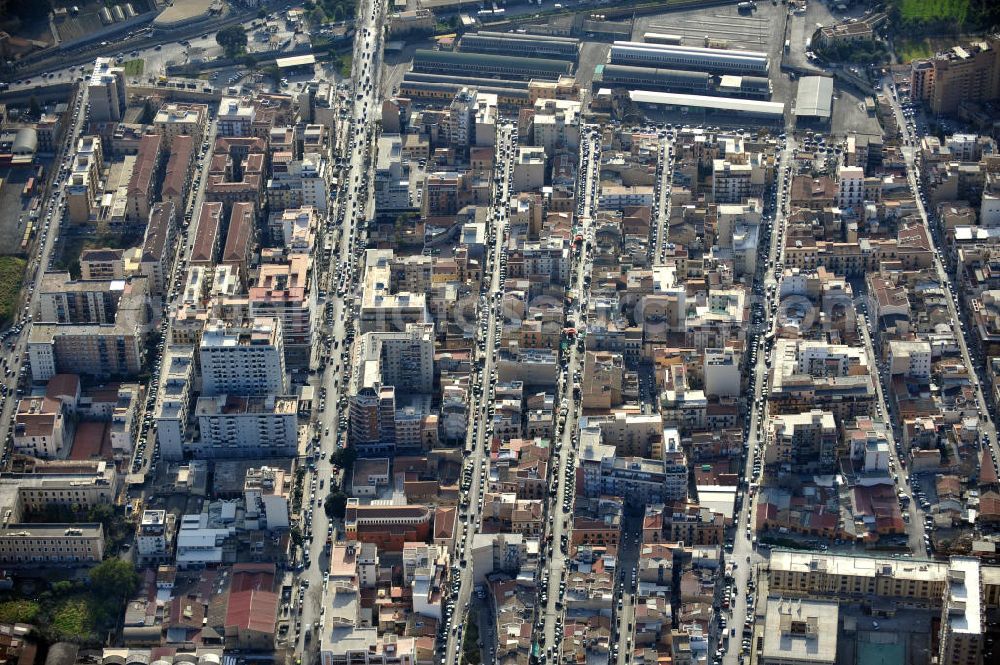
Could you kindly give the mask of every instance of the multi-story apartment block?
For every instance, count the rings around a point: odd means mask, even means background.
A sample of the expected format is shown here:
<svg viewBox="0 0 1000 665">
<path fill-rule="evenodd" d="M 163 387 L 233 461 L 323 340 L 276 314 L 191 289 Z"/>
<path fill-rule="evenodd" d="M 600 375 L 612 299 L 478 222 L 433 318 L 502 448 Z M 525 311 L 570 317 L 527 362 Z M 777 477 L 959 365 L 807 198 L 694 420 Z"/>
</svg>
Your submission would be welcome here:
<svg viewBox="0 0 1000 665">
<path fill-rule="evenodd" d="M 188 135 L 179 135 L 174 138 L 170 148 L 170 155 L 166 165 L 163 183 L 161 190 L 161 197 L 163 201 L 172 203 L 179 216 L 183 215 L 186 208 L 187 198 L 192 176 L 195 170 L 195 157 L 197 153 L 195 146 L 194 138 Z"/>
<path fill-rule="evenodd" d="M 124 117 L 127 99 L 127 92 L 124 69 L 114 66 L 112 58 L 98 57 L 95 61 L 93 70 L 87 85 L 91 120 L 97 122 L 105 121 L 114 122 L 121 121 Z"/>
<path fill-rule="evenodd" d="M 165 149 L 171 149 L 174 138 L 180 135 L 188 135 L 192 137 L 197 145 L 201 143 L 209 116 L 208 107 L 203 104 L 183 104 L 171 102 L 163 105 L 155 115 L 152 124 L 155 129 L 163 138 Z"/>
<path fill-rule="evenodd" d="M 604 428 L 608 425 L 621 425 L 613 420 L 598 418 L 581 418 L 580 427 L 580 466 L 583 476 L 583 491 L 585 495 L 593 497 L 605 494 L 622 497 L 624 501 L 634 504 L 684 501 L 687 497 L 687 459 L 680 445 L 680 433 L 674 429 L 662 429 L 649 440 L 636 440 L 633 445 L 615 435 L 616 427 Z M 629 426 L 627 436 L 639 435 L 641 431 Z M 646 454 L 640 456 L 635 448 L 644 449 Z"/>
<path fill-rule="evenodd" d="M 982 585 L 979 559 L 972 557 L 951 557 L 949 564 L 941 611 L 941 630 L 939 640 L 938 663 L 945 665 L 976 665 L 983 662 L 985 609 L 982 600 Z"/>
<path fill-rule="evenodd" d="M 309 206 L 325 214 L 328 207 L 332 168 L 331 164 L 323 157 L 316 153 L 306 153 L 301 160 L 292 160 L 280 163 L 274 159 L 271 179 L 267 183 L 267 193 L 268 201 L 273 211 Z"/>
<path fill-rule="evenodd" d="M 908 378 L 926 380 L 930 379 L 932 360 L 932 348 L 930 342 L 917 340 L 889 340 L 889 370 L 891 375 L 902 375 Z"/>
<path fill-rule="evenodd" d="M 432 324 L 408 324 L 404 332 L 374 332 L 363 335 L 357 350 L 354 378 L 359 386 L 374 379 L 383 385 L 391 385 L 408 392 L 430 394 L 434 384 L 434 330 Z"/>
<path fill-rule="evenodd" d="M 260 266 L 256 284 L 249 289 L 250 314 L 255 317 L 276 317 L 281 323 L 287 364 L 297 367 L 308 362 L 314 328 L 312 317 L 316 296 L 315 281 L 311 259 L 308 255 L 294 254 L 281 263 L 265 263 Z"/>
<path fill-rule="evenodd" d="M 221 137 L 252 137 L 252 127 L 255 116 L 255 107 L 253 103 L 245 103 L 242 99 L 230 97 L 223 97 L 220 101 L 217 118 L 217 135 Z"/>
<path fill-rule="evenodd" d="M 714 202 L 726 204 L 739 204 L 750 198 L 759 194 L 763 186 L 763 175 L 755 172 L 754 166 L 749 163 L 733 163 L 724 159 L 714 159 L 712 166 L 712 194 Z"/>
<path fill-rule="evenodd" d="M 584 359 L 584 367 L 581 385 L 581 403 L 583 409 L 594 409 L 609 410 L 619 406 L 623 403 L 624 359 L 622 355 L 617 353 L 588 351 Z"/>
<path fill-rule="evenodd" d="M 184 454 L 189 442 L 189 431 L 188 426 L 195 373 L 194 346 L 169 346 L 165 352 L 164 367 L 159 394 L 154 412 L 154 418 L 157 425 L 157 439 L 163 459 L 175 461 L 184 459 Z"/>
<path fill-rule="evenodd" d="M 101 181 L 104 167 L 102 142 L 99 136 L 83 136 L 78 141 L 64 189 L 68 220 L 75 224 L 87 223 L 98 214 Z"/>
<path fill-rule="evenodd" d="M 21 399 L 14 417 L 13 446 L 15 452 L 40 458 L 55 458 L 61 454 L 66 443 L 67 433 L 63 404 L 58 400 L 43 396 Z"/>
<path fill-rule="evenodd" d="M 771 386 L 769 396 L 769 408 L 776 413 L 799 413 L 807 409 L 818 408 L 831 411 L 841 419 L 870 414 L 874 408 L 876 393 L 863 348 L 843 345 L 829 345 L 820 341 L 779 339 L 775 344 Z"/>
<path fill-rule="evenodd" d="M 298 449 L 298 400 L 295 396 L 270 395 L 265 397 L 223 395 L 215 397 L 202 397 L 197 400 L 195 411 L 199 423 L 200 439 L 191 444 L 192 453 L 197 457 L 214 458 L 237 457 L 285 457 L 297 455 Z"/>
<path fill-rule="evenodd" d="M 168 277 L 176 251 L 175 239 L 177 234 L 176 213 L 173 203 L 166 201 L 153 204 L 150 211 L 146 233 L 140 257 L 139 269 L 141 274 L 147 277 L 151 295 L 165 296 Z"/>
<path fill-rule="evenodd" d="M 545 183 L 545 176 L 547 160 L 546 148 L 538 146 L 518 146 L 516 152 L 512 173 L 511 192 L 515 194 L 523 192 L 533 192 L 539 190 Z"/>
<path fill-rule="evenodd" d="M 264 466 L 259 468 L 248 468 L 244 484 L 244 496 L 248 519 L 256 515 L 258 528 L 269 530 L 280 530 L 289 529 L 290 523 L 288 495 L 291 489 L 291 479 L 281 469 Z"/>
<path fill-rule="evenodd" d="M 42 382 L 59 373 L 81 374 L 100 378 L 137 376 L 142 370 L 145 351 L 145 339 L 149 324 L 149 306 L 145 278 L 138 276 L 125 284 L 113 323 L 85 323 L 81 324 L 37 323 L 31 327 L 28 340 L 28 353 L 31 360 L 32 376 L 35 381 Z"/>
<path fill-rule="evenodd" d="M 276 395 L 285 394 L 287 387 L 282 329 L 278 320 L 272 317 L 257 317 L 252 320 L 236 324 L 215 320 L 206 325 L 199 347 L 199 355 L 202 377 L 202 395 L 213 396 L 226 394 L 239 395 Z"/>
<path fill-rule="evenodd" d="M 579 131 L 581 106 L 580 102 L 572 100 L 540 99 L 534 103 L 534 116 L 532 124 L 534 144 L 545 148 L 547 154 L 554 154 L 559 147 L 574 150 L 578 149 L 580 130 Z"/>
<path fill-rule="evenodd" d="M 786 466 L 795 471 L 833 471 L 838 441 L 837 427 L 832 413 L 818 409 L 813 410 L 797 414 L 773 415 L 768 422 L 768 429 L 764 459 L 766 464 Z"/>
<path fill-rule="evenodd" d="M 730 346 L 725 348 L 706 348 L 703 355 L 704 394 L 709 397 L 735 397 L 741 394 L 741 378 L 740 369 L 742 354 Z"/>
<path fill-rule="evenodd" d="M 839 166 L 837 176 L 837 202 L 842 212 L 853 211 L 854 216 L 861 216 L 861 211 L 864 201 L 864 169 L 859 166 Z"/>
<path fill-rule="evenodd" d="M 143 511 L 136 535 L 136 550 L 140 564 L 166 563 L 171 559 L 173 551 L 173 541 L 176 529 L 176 516 L 161 509 L 148 509 Z"/>
<path fill-rule="evenodd" d="M 378 140 L 374 183 L 376 211 L 395 211 L 412 209 L 415 205 L 410 180 L 410 163 L 402 157 L 402 138 L 397 134 L 390 135 L 382 134 Z"/>
<path fill-rule="evenodd" d="M 916 60 L 910 65 L 913 82 L 913 97 L 927 102 L 934 114 L 953 114 L 957 112 L 961 103 L 989 100 L 1000 97 L 1000 50 L 996 38 L 988 38 L 977 43 L 966 46 L 956 46 L 927 60 Z"/>
<path fill-rule="evenodd" d="M 417 292 L 393 292 L 391 286 L 393 281 L 392 276 L 393 255 L 391 250 L 367 250 L 360 315 L 360 329 L 362 333 L 377 331 L 381 332 L 405 330 L 407 325 L 413 323 L 420 324 L 430 322 L 430 313 L 428 309 L 426 294 Z"/>
<path fill-rule="evenodd" d="M 125 282 L 114 278 L 108 278 L 93 280 L 72 280 L 69 273 L 64 271 L 53 272 L 49 271 L 42 274 L 38 287 L 39 291 L 38 304 L 38 321 L 48 323 L 77 324 L 113 324 L 125 292 Z M 136 283 L 145 283 L 144 279 Z"/>
<path fill-rule="evenodd" d="M 161 152 L 164 148 L 164 143 L 160 135 L 156 133 L 143 134 L 140 140 L 132 173 L 127 186 L 125 220 L 136 227 L 147 223 L 153 204 L 158 199 L 156 190 L 161 162 Z"/>
</svg>

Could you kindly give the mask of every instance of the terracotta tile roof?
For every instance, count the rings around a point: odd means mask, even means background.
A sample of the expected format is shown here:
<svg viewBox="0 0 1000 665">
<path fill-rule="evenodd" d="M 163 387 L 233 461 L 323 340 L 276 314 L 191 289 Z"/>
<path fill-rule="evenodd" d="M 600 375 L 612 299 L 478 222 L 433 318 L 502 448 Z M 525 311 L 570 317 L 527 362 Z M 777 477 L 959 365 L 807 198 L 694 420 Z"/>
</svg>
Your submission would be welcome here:
<svg viewBox="0 0 1000 665">
<path fill-rule="evenodd" d="M 152 191 L 152 177 L 155 170 L 160 153 L 161 139 L 160 134 L 145 134 L 140 141 L 135 164 L 128 187 L 129 195 L 138 194 L 148 196 Z"/>
<path fill-rule="evenodd" d="M 201 207 L 197 224 L 196 238 L 190 260 L 192 264 L 203 263 L 214 263 L 214 252 L 218 242 L 219 229 L 223 211 L 223 204 L 219 202 L 204 202 Z"/>
<path fill-rule="evenodd" d="M 226 628 L 235 627 L 260 633 L 274 634 L 276 621 L 278 602 L 278 595 L 268 591 L 249 590 L 230 593 L 225 622 Z"/>
<path fill-rule="evenodd" d="M 171 145 L 170 156 L 167 163 L 162 192 L 162 196 L 183 195 L 194 150 L 194 138 L 188 135 L 179 135 L 174 138 Z"/>
<path fill-rule="evenodd" d="M 243 202 L 233 203 L 227 238 L 222 258 L 222 263 L 241 263 L 247 260 L 250 249 L 250 241 L 255 225 L 255 209 L 253 203 Z"/>
<path fill-rule="evenodd" d="M 454 536 L 457 513 L 455 507 L 440 507 L 436 509 L 434 521 L 434 538 L 451 538 Z"/>
</svg>

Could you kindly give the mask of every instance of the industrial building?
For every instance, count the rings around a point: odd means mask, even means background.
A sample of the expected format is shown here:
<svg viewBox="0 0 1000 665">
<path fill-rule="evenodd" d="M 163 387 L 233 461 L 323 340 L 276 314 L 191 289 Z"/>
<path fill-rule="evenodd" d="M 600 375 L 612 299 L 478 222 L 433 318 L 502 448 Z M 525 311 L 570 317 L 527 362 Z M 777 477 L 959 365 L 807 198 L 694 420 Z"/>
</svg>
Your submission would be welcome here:
<svg viewBox="0 0 1000 665">
<path fill-rule="evenodd" d="M 629 92 L 630 101 L 640 108 L 661 111 L 678 111 L 685 114 L 694 111 L 706 116 L 738 118 L 741 122 L 776 123 L 783 121 L 784 111 L 784 104 L 779 102 L 740 99 L 638 90 Z"/>
<path fill-rule="evenodd" d="M 459 42 L 459 50 L 463 52 L 506 55 L 512 53 L 524 54 L 536 58 L 552 58 L 576 61 L 578 55 L 580 43 L 579 39 L 568 37 L 561 37 L 516 33 L 506 33 L 485 31 L 463 35 Z"/>
<path fill-rule="evenodd" d="M 441 74 L 430 74 L 418 72 L 407 72 L 400 84 L 398 94 L 405 97 L 425 101 L 436 100 L 450 102 L 462 88 L 471 88 L 483 93 L 496 94 L 499 106 L 523 106 L 529 104 L 529 81 L 484 78 L 464 76 L 452 76 Z"/>
<path fill-rule="evenodd" d="M 827 121 L 831 118 L 833 86 L 833 81 L 830 77 L 814 76 L 800 78 L 798 86 L 794 114 L 799 118 Z"/>
<path fill-rule="evenodd" d="M 702 72 L 609 64 L 596 66 L 594 81 L 595 88 L 603 87 L 652 90 L 699 94 L 706 94 L 710 93 L 711 76 L 706 72 Z"/>
<path fill-rule="evenodd" d="M 718 74 L 767 75 L 769 70 L 769 56 L 764 52 L 710 48 L 625 41 L 617 41 L 612 44 L 609 63 L 619 65 L 689 69 Z"/>
<path fill-rule="evenodd" d="M 572 62 L 535 58 L 417 49 L 414 55 L 413 64 L 413 72 L 454 75 L 469 74 L 492 78 L 541 79 L 556 80 L 559 76 L 571 74 L 573 66 Z"/>
<path fill-rule="evenodd" d="M 765 77 L 727 75 L 723 76 L 713 76 L 706 72 L 606 64 L 596 66 L 593 82 L 594 88 L 622 88 L 630 90 L 644 90 L 693 94 L 703 94 L 763 100 L 771 99 L 771 82 Z"/>
</svg>

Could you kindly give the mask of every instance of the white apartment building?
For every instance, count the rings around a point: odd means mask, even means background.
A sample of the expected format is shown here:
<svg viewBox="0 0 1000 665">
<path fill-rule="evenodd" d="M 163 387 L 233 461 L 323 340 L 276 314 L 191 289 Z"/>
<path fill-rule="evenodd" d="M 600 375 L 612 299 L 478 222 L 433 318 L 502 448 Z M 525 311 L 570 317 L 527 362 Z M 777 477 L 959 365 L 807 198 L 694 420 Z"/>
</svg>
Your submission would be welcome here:
<svg viewBox="0 0 1000 665">
<path fill-rule="evenodd" d="M 275 317 L 258 317 L 240 324 L 230 324 L 218 319 L 207 323 L 199 348 L 202 376 L 202 395 L 215 396 L 224 394 L 245 395 L 266 395 L 285 394 L 287 387 L 283 340 L 281 326 Z"/>
<path fill-rule="evenodd" d="M 842 211 L 853 210 L 857 216 L 861 210 L 864 200 L 864 169 L 858 166 L 842 166 L 838 167 L 837 190 L 837 197 L 838 205 Z"/>
<path fill-rule="evenodd" d="M 375 178 L 374 182 L 376 209 L 381 210 L 401 210 L 411 208 L 415 205 L 411 197 L 410 175 L 409 162 L 402 157 L 402 141 L 400 135 L 396 134 L 379 136 L 377 147 Z"/>
<path fill-rule="evenodd" d="M 171 346 L 167 348 L 163 376 L 154 414 L 157 426 L 156 439 L 160 446 L 160 453 L 164 460 L 176 461 L 184 459 L 184 451 L 188 434 L 188 421 L 194 376 L 194 348 L 189 346 Z"/>
<path fill-rule="evenodd" d="M 289 457 L 298 454 L 298 399 L 293 396 L 243 396 L 221 395 L 214 397 L 199 397 L 195 407 L 200 433 L 200 440 L 189 444 L 195 457 L 211 458 L 270 457 Z"/>
<path fill-rule="evenodd" d="M 535 146 L 518 146 L 515 161 L 513 166 L 511 192 L 515 193 L 537 191 L 544 185 L 546 168 L 546 148 Z"/>
<path fill-rule="evenodd" d="M 126 104 L 126 82 L 123 68 L 114 66 L 113 59 L 105 57 L 98 57 L 95 61 L 88 86 L 88 100 L 90 107 L 90 119 L 95 122 L 109 121 L 114 122 L 123 120 Z"/>
<path fill-rule="evenodd" d="M 367 380 L 375 380 L 382 385 L 390 385 L 407 392 L 432 393 L 434 382 L 434 324 L 409 323 L 403 332 L 370 332 L 363 335 L 357 353 L 355 379 L 365 385 Z"/>
<path fill-rule="evenodd" d="M 161 509 L 148 509 L 143 511 L 136 539 L 136 548 L 140 561 L 144 562 L 167 561 L 172 554 L 174 530 L 174 516 Z"/>
<path fill-rule="evenodd" d="M 901 374 L 907 377 L 919 379 L 928 379 L 930 376 L 932 360 L 932 350 L 931 345 L 928 341 L 905 340 L 890 340 L 889 345 L 889 358 L 890 374 L 895 375 Z"/>
<path fill-rule="evenodd" d="M 477 91 L 475 96 L 472 121 L 474 133 L 471 142 L 476 146 L 494 146 L 496 142 L 496 128 L 498 116 L 498 95 L 491 93 L 486 93 Z"/>
<path fill-rule="evenodd" d="M 533 134 L 533 145 L 544 147 L 548 153 L 552 154 L 557 147 L 565 147 L 572 150 L 576 150 L 579 144 L 581 103 L 575 100 L 539 99 L 534 103 Z"/>
<path fill-rule="evenodd" d="M 169 149 L 175 136 L 182 135 L 190 135 L 194 140 L 196 145 L 201 143 L 203 134 L 208 120 L 208 107 L 203 104 L 190 104 L 168 103 L 161 107 L 154 117 L 152 125 L 163 140 L 162 146 Z"/>
<path fill-rule="evenodd" d="M 653 186 L 638 185 L 634 186 L 612 185 L 601 187 L 598 202 L 599 210 L 621 210 L 627 207 L 636 206 L 653 205 L 655 198 Z"/>
<path fill-rule="evenodd" d="M 291 481 L 281 469 L 264 466 L 259 468 L 252 468 L 247 470 L 244 487 L 244 496 L 248 519 L 256 516 L 259 528 L 270 530 L 283 530 L 290 527 L 288 495 L 291 490 Z"/>
<path fill-rule="evenodd" d="M 725 348 L 707 348 L 704 352 L 704 393 L 710 397 L 737 396 L 741 394 L 741 376 L 740 372 L 741 354 L 731 347 Z"/>
<path fill-rule="evenodd" d="M 283 170 L 275 169 L 272 177 L 267 183 L 267 197 L 273 211 L 310 206 L 323 214 L 328 208 L 332 168 L 327 159 L 316 153 L 306 153 L 301 160 L 293 160 L 284 165 Z"/>
<path fill-rule="evenodd" d="M 220 102 L 217 117 L 217 135 L 223 137 L 246 137 L 251 136 L 251 129 L 255 114 L 255 106 L 251 103 L 244 103 L 242 99 L 231 97 L 223 97 Z"/>
<path fill-rule="evenodd" d="M 754 167 L 748 163 L 735 163 L 722 159 L 713 159 L 713 171 L 712 190 L 713 200 L 717 203 L 733 203 L 738 204 L 751 197 L 755 191 Z"/>
</svg>

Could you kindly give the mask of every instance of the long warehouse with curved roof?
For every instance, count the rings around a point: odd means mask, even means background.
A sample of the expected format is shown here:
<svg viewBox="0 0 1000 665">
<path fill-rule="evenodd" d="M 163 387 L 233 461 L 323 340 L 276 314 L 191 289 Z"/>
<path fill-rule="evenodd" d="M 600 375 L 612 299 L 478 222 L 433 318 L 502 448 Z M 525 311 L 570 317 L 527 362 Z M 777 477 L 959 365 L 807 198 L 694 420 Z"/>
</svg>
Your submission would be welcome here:
<svg viewBox="0 0 1000 665">
<path fill-rule="evenodd" d="M 555 37 L 517 33 L 506 33 L 487 31 L 463 34 L 459 42 L 459 51 L 478 53 L 493 53 L 503 55 L 514 53 L 522 53 L 538 58 L 549 57 L 576 61 L 580 44 L 579 39 L 566 37 Z"/>
<path fill-rule="evenodd" d="M 638 42 L 615 41 L 612 46 L 610 56 L 610 64 L 631 66 L 690 69 L 719 74 L 767 75 L 769 68 L 769 56 L 761 52 L 646 43 Z"/>
<path fill-rule="evenodd" d="M 573 65 L 567 61 L 536 58 L 417 49 L 413 59 L 413 71 L 427 73 L 452 74 L 473 74 L 492 78 L 545 79 L 554 80 L 563 75 L 571 74 Z"/>
<path fill-rule="evenodd" d="M 703 72 L 607 64 L 596 67 L 594 82 L 595 86 L 638 88 L 653 90 L 667 90 L 677 92 L 707 92 L 710 87 L 710 74 Z"/>
</svg>

